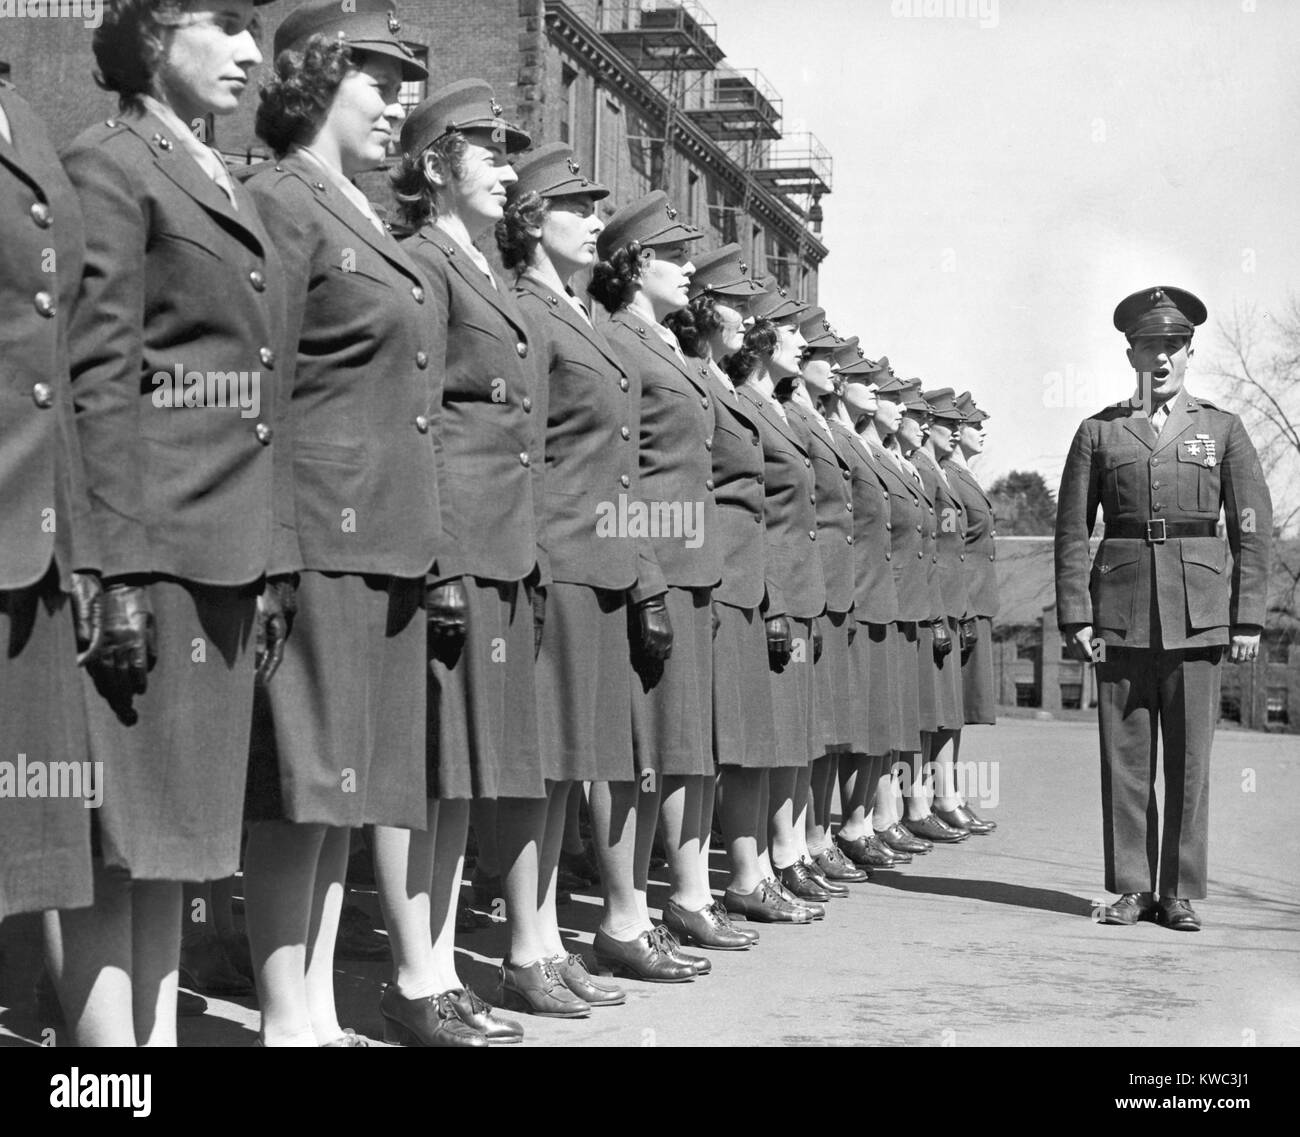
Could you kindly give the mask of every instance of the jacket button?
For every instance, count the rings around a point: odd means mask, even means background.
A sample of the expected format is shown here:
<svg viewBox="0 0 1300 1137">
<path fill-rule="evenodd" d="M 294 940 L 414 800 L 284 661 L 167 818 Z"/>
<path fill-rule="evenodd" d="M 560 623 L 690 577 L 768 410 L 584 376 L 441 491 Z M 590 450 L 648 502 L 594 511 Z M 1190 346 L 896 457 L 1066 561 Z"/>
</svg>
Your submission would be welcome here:
<svg viewBox="0 0 1300 1137">
<path fill-rule="evenodd" d="M 33 302 L 36 310 L 42 317 L 51 318 L 55 315 L 57 308 L 56 302 L 51 294 L 45 291 L 40 291 L 34 295 Z"/>
<path fill-rule="evenodd" d="M 262 445 L 269 445 L 273 437 L 273 428 L 267 424 L 259 422 L 256 426 L 254 432 L 257 439 Z"/>
<path fill-rule="evenodd" d="M 892 532 L 893 527 L 891 522 L 886 522 L 884 527 L 887 532 Z"/>
<path fill-rule="evenodd" d="M 531 462 L 529 454 L 526 452 L 521 452 L 519 455 L 519 460 L 522 466 L 526 467 L 530 466 Z"/>
<path fill-rule="evenodd" d="M 37 382 L 32 389 L 32 396 L 36 405 L 41 409 L 49 408 L 54 403 L 54 393 L 50 384 L 43 382 Z"/>
<path fill-rule="evenodd" d="M 846 504 L 846 511 L 853 512 L 853 505 L 851 501 Z"/>
<path fill-rule="evenodd" d="M 625 474 L 620 476 L 619 480 L 621 487 L 628 488 L 630 485 L 630 477 Z"/>
<path fill-rule="evenodd" d="M 704 439 L 704 445 L 706 450 L 711 451 L 713 446 L 713 441 L 711 437 Z"/>
<path fill-rule="evenodd" d="M 714 481 L 711 479 L 707 479 L 705 483 L 705 488 L 710 491 L 714 491 Z"/>
<path fill-rule="evenodd" d="M 963 553 L 959 555 L 959 560 L 964 562 L 965 558 L 965 554 Z"/>
<path fill-rule="evenodd" d="M 810 530 L 809 533 L 810 540 L 816 540 L 817 535 L 815 530 Z"/>
<path fill-rule="evenodd" d="M 1162 509 L 1161 503 L 1153 503 L 1153 510 L 1158 511 Z"/>
<path fill-rule="evenodd" d="M 249 279 L 252 286 L 255 291 L 261 292 L 265 291 L 266 285 L 263 273 L 259 270 L 253 269 L 249 274 Z"/>
<path fill-rule="evenodd" d="M 47 229 L 52 225 L 52 215 L 48 206 L 42 202 L 35 202 L 30 209 L 30 214 L 33 220 L 40 228 Z"/>
<path fill-rule="evenodd" d="M 630 385 L 628 379 L 624 377 L 619 379 L 619 389 L 625 392 L 628 391 Z"/>
<path fill-rule="evenodd" d="M 995 555 L 993 554 L 989 554 L 987 559 L 991 562 L 995 560 Z"/>
<path fill-rule="evenodd" d="M 809 495 L 810 504 L 816 505 L 816 497 L 814 493 Z"/>
<path fill-rule="evenodd" d="M 852 545 L 854 542 L 854 538 L 851 534 L 846 536 L 846 540 L 847 544 Z"/>
<path fill-rule="evenodd" d="M 413 298 L 417 304 L 423 304 L 425 297 L 424 290 L 419 286 L 413 286 L 411 292 Z"/>
<path fill-rule="evenodd" d="M 996 530 L 992 530 L 990 534 L 992 537 L 996 537 L 997 533 L 996 534 Z"/>
<path fill-rule="evenodd" d="M 889 495 L 887 491 L 882 493 L 882 500 L 889 501 Z"/>
<path fill-rule="evenodd" d="M 520 341 L 516 345 L 516 349 L 517 353 L 520 358 L 526 358 L 528 353 L 528 348 L 525 342 Z"/>
<path fill-rule="evenodd" d="M 918 559 L 924 558 L 923 557 L 923 552 L 918 550 L 917 555 Z"/>
<path fill-rule="evenodd" d="M 763 518 L 760 514 L 755 514 L 754 517 L 755 522 L 760 524 L 763 522 Z"/>
<path fill-rule="evenodd" d="M 427 433 L 430 426 L 430 421 L 427 415 L 421 414 L 416 416 L 415 421 L 416 430 L 422 433 Z"/>
<path fill-rule="evenodd" d="M 705 397 L 701 399 L 701 406 L 706 409 L 710 406 L 709 398 Z"/>
<path fill-rule="evenodd" d="M 842 476 L 844 480 L 849 480 L 851 477 L 851 472 L 847 470 L 842 471 Z"/>
<path fill-rule="evenodd" d="M 1157 479 L 1156 481 L 1152 481 L 1151 486 L 1152 489 L 1159 489 L 1160 483 Z"/>
<path fill-rule="evenodd" d="M 887 551 L 884 554 L 884 559 L 891 560 L 891 552 Z"/>
<path fill-rule="evenodd" d="M 922 526 L 919 524 L 916 525 L 916 530 L 918 533 L 922 532 Z"/>
<path fill-rule="evenodd" d="M 757 484 L 761 485 L 764 484 L 764 475 L 760 473 L 757 475 L 756 480 Z"/>
<path fill-rule="evenodd" d="M 271 368 L 274 366 L 276 356 L 274 351 L 268 347 L 264 346 L 259 349 L 259 359 L 264 366 Z"/>
<path fill-rule="evenodd" d="M 423 349 L 416 352 L 415 361 L 418 369 L 423 369 L 427 368 L 429 356 Z"/>
<path fill-rule="evenodd" d="M 1154 456 L 1151 460 L 1151 465 L 1154 466 L 1158 465 L 1159 459 Z"/>
<path fill-rule="evenodd" d="M 805 467 L 811 467 L 811 462 L 809 458 L 806 457 L 803 459 Z"/>
<path fill-rule="evenodd" d="M 759 437 L 756 435 L 752 435 L 751 440 L 752 444 L 756 446 L 759 444 Z"/>
<path fill-rule="evenodd" d="M 620 435 L 623 440 L 630 440 L 630 429 L 626 426 L 622 426 L 620 429 Z"/>
<path fill-rule="evenodd" d="M 522 399 L 522 407 L 525 413 L 530 413 L 533 405 L 530 397 L 526 396 Z"/>
</svg>

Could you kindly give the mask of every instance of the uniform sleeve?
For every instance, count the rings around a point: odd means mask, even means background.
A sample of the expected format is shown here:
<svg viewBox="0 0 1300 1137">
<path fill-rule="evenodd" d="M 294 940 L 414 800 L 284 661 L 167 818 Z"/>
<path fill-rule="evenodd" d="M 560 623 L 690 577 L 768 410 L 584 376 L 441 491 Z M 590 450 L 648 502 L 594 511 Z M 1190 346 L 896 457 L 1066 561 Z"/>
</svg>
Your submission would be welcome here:
<svg viewBox="0 0 1300 1137">
<path fill-rule="evenodd" d="M 442 532 L 434 565 L 430 569 L 429 584 L 437 584 L 464 576 L 467 570 L 461 551 L 463 547 L 457 528 L 455 513 L 446 491 L 448 486 L 446 453 L 440 436 L 445 409 L 439 406 L 435 438 L 435 456 L 441 503 Z M 425 268 L 430 287 L 427 297 L 430 340 L 430 366 L 445 374 L 449 325 L 452 305 L 449 280 L 443 266 L 427 258 L 415 258 Z M 444 385 L 444 401 L 448 388 Z"/>
<path fill-rule="evenodd" d="M 1058 627 L 1063 628 L 1093 623 L 1091 599 L 1088 586 L 1090 573 L 1089 542 L 1099 503 L 1099 483 L 1094 464 L 1095 442 L 1090 419 L 1081 424 L 1075 436 L 1066 460 L 1058 493 L 1055 539 L 1055 580 Z"/>
<path fill-rule="evenodd" d="M 1228 539 L 1233 557 L 1229 624 L 1263 626 L 1265 622 L 1273 524 L 1271 496 L 1257 453 L 1239 418 L 1234 414 L 1221 467 L 1221 487 Z"/>
<path fill-rule="evenodd" d="M 69 328 L 70 368 L 78 434 L 86 477 L 92 548 L 96 548 L 105 577 L 153 571 L 145 519 L 138 512 L 147 498 L 141 475 L 143 464 L 130 457 L 141 445 L 138 417 L 142 383 L 145 257 L 150 235 L 145 201 L 122 169 L 97 148 L 77 148 L 65 157 L 65 167 L 79 198 L 86 225 L 86 258 Z"/>
</svg>

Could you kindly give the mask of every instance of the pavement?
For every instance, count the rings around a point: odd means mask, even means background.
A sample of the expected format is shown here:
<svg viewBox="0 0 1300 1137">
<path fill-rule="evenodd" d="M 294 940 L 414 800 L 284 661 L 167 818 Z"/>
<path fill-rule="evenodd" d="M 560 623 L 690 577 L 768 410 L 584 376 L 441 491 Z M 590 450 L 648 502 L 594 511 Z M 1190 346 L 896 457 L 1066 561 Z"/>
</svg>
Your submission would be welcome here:
<svg viewBox="0 0 1300 1137">
<path fill-rule="evenodd" d="M 1126 928 L 1100 926 L 1091 917 L 1095 902 L 1104 900 L 1096 729 L 1090 722 L 1010 718 L 995 726 L 968 729 L 960 758 L 977 764 L 971 802 L 1000 827 L 994 834 L 936 850 L 898 871 L 882 872 L 831 905 L 825 921 L 805 926 L 759 926 L 762 942 L 749 952 L 709 952 L 713 973 L 683 986 L 626 982 L 628 1003 L 575 1022 L 523 1017 L 527 1046 L 778 1046 L 803 1044 L 953 1046 L 1292 1046 L 1300 1044 L 1300 910 L 1295 883 L 1300 862 L 1300 829 L 1291 813 L 1300 799 L 1300 736 L 1220 730 L 1211 773 L 1210 897 L 1196 905 L 1206 927 L 1198 934 L 1176 933 L 1150 923 Z M 206 1016 L 180 1020 L 181 1046 L 244 1046 L 254 1042 L 259 1017 L 251 1000 L 210 1000 Z M 388 965 L 339 962 L 336 975 L 341 1022 L 373 1038 L 383 1037 L 377 999 Z M 459 976 L 490 999 L 507 936 L 501 924 L 460 938 Z M 597 896 L 578 893 L 560 912 L 562 927 L 576 951 L 590 944 L 601 914 Z M 25 1008 L 0 1009 L 0 1044 L 38 1038 L 41 1027 Z M 667 901 L 661 872 L 651 886 L 652 910 Z M 714 854 L 714 886 L 719 892 L 727 880 L 722 856 Z M 374 895 L 361 892 L 358 902 L 374 912 Z"/>
</svg>

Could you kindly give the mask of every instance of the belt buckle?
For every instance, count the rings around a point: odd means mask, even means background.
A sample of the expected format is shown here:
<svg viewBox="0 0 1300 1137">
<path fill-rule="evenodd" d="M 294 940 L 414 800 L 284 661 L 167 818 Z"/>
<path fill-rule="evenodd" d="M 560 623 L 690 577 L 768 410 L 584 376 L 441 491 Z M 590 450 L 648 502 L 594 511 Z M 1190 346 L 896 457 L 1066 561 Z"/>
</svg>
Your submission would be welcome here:
<svg viewBox="0 0 1300 1137">
<path fill-rule="evenodd" d="M 1162 518 L 1150 519 L 1146 522 L 1146 539 L 1148 543 L 1155 544 L 1165 543 L 1167 538 L 1166 525 L 1166 519 Z M 1158 530 L 1154 529 L 1155 526 L 1158 526 Z"/>
</svg>

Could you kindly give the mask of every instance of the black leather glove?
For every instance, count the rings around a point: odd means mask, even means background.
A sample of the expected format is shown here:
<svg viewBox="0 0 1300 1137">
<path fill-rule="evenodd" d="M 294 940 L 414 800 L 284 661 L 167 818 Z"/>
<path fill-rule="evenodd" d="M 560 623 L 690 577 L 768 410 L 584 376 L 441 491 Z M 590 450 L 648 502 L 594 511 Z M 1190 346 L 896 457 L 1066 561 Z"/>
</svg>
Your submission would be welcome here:
<svg viewBox="0 0 1300 1137">
<path fill-rule="evenodd" d="M 157 656 L 155 622 L 146 587 L 120 582 L 109 583 L 98 599 L 102 630 L 98 649 L 88 658 L 85 666 L 123 694 L 143 694 L 147 689 L 147 673 L 155 665 Z"/>
<path fill-rule="evenodd" d="M 544 630 L 547 592 L 544 586 L 532 586 L 529 591 L 533 615 L 534 647 L 534 655 L 535 659 L 539 656 Z"/>
<path fill-rule="evenodd" d="M 285 644 L 297 612 L 296 581 L 288 576 L 268 579 L 262 593 L 257 600 L 256 653 L 256 680 L 264 684 L 269 683 L 281 663 Z"/>
<path fill-rule="evenodd" d="M 640 601 L 636 606 L 640 630 L 641 648 L 649 658 L 657 660 L 666 660 L 671 654 L 673 643 L 673 631 L 663 594 Z"/>
<path fill-rule="evenodd" d="M 466 591 L 460 578 L 454 578 L 426 587 L 426 610 L 429 634 L 445 641 L 456 641 L 464 638 L 467 632 L 468 618 L 468 603 Z"/>
<path fill-rule="evenodd" d="M 99 598 L 102 593 L 102 586 L 98 576 L 87 573 L 73 572 L 71 600 L 78 653 L 76 663 L 81 666 L 97 653 L 102 639 L 102 613 Z"/>
<path fill-rule="evenodd" d="M 765 628 L 770 665 L 775 668 L 782 668 L 789 662 L 792 650 L 791 643 L 791 630 L 789 620 L 783 616 L 766 620 Z"/>
<path fill-rule="evenodd" d="M 969 655 L 977 643 L 977 624 L 974 618 L 969 617 L 959 621 L 959 647 L 963 658 Z"/>
<path fill-rule="evenodd" d="M 813 656 L 813 660 L 814 664 L 820 660 L 823 650 L 823 638 L 818 617 L 811 620 L 811 632 Z"/>
<path fill-rule="evenodd" d="M 953 649 L 952 639 L 948 629 L 946 620 L 937 620 L 932 623 L 933 639 L 933 653 L 936 661 L 941 662 Z"/>
</svg>

